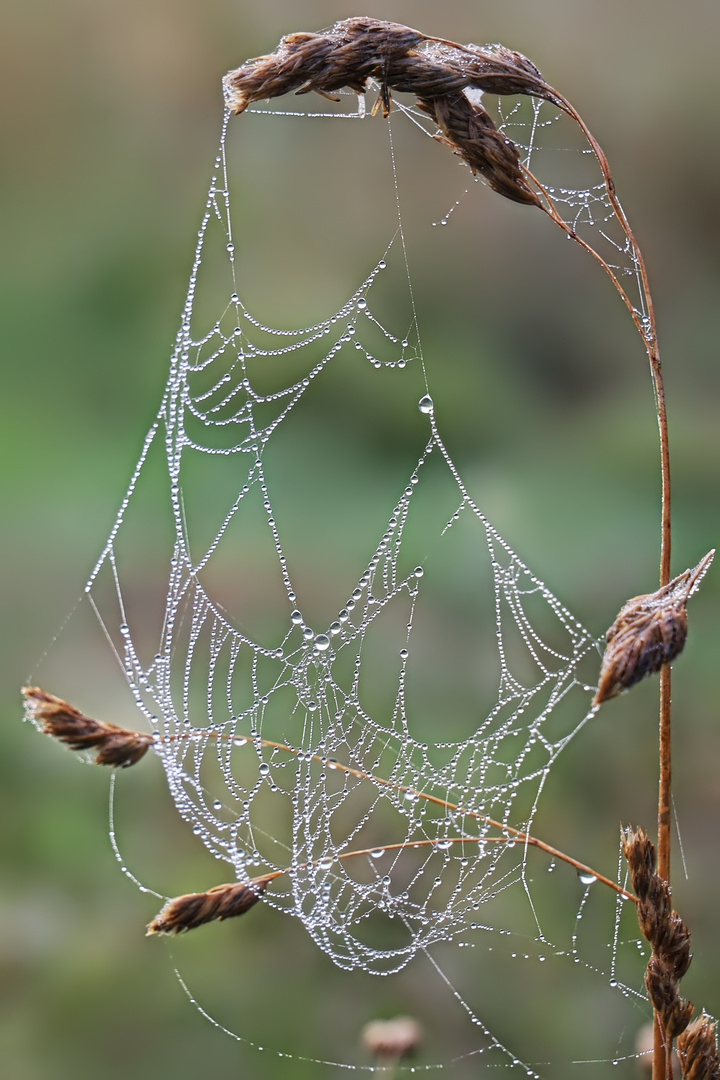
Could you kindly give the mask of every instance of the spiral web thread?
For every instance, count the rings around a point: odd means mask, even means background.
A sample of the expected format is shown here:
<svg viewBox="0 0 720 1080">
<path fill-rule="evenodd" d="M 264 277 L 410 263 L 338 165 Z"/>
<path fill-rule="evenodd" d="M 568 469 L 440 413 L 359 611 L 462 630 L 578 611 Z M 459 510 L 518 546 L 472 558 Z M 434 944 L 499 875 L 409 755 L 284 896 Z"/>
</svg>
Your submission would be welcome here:
<svg viewBox="0 0 720 1080">
<path fill-rule="evenodd" d="M 362 364 L 403 374 L 425 368 L 414 311 L 408 331 L 374 315 L 374 300 L 393 266 L 408 274 L 402 226 L 366 278 L 329 317 L 301 330 L 274 329 L 255 318 L 238 294 L 226 151 L 226 116 L 165 394 L 110 537 L 85 589 L 119 656 L 133 697 L 152 728 L 175 806 L 207 849 L 243 881 L 277 870 L 287 871 L 268 887 L 262 902 L 299 918 L 315 942 L 340 967 L 387 975 L 404 967 L 422 949 L 458 938 L 485 903 L 519 887 L 533 909 L 527 877 L 528 847 L 509 841 L 503 826 L 530 832 L 541 791 L 557 756 L 592 714 L 592 691 L 580 670 L 584 658 L 596 655 L 596 641 L 499 536 L 467 489 L 443 441 L 431 395 L 410 393 L 406 408 L 420 411 L 425 428 L 413 467 L 397 481 L 397 499 L 379 512 L 376 538 L 352 590 L 332 598 L 333 618 L 316 625 L 303 609 L 303 583 L 296 580 L 267 464 L 284 423 L 301 409 L 314 384 L 340 365 Z M 410 708 L 416 624 L 423 597 L 453 535 L 459 533 L 487 587 L 485 609 L 476 613 L 494 650 L 495 700 L 472 707 L 446 697 L 444 714 Z M 163 458 L 161 486 L 173 523 L 162 624 L 149 655 L 151 634 L 127 609 L 120 551 L 128 514 L 154 453 Z M 244 558 L 243 515 L 251 504 L 257 509 L 279 584 L 276 620 L 254 635 L 244 629 L 242 607 L 232 615 L 218 585 Z M 575 231 L 594 229 L 612 246 L 618 273 L 638 278 L 631 251 L 611 234 L 611 211 L 600 185 L 549 189 Z M 222 489 L 223 509 L 204 536 L 195 527 L 186 476 L 221 464 L 235 487 Z M 551 105 L 511 103 L 503 102 L 505 122 L 538 176 L 539 136 L 558 119 Z M 196 291 L 212 244 L 225 258 L 224 287 L 213 277 L 216 317 L 196 315 Z M 418 548 L 417 504 L 440 485 L 444 493 L 429 532 L 424 510 L 422 546 Z M 401 103 L 398 110 L 426 129 L 427 121 Z M 375 682 L 392 691 L 380 702 Z M 209 576 L 216 560 L 224 567 L 219 577 Z M 268 391 L 267 371 L 281 373 Z M 432 550 L 425 562 L 415 552 Z"/>
</svg>

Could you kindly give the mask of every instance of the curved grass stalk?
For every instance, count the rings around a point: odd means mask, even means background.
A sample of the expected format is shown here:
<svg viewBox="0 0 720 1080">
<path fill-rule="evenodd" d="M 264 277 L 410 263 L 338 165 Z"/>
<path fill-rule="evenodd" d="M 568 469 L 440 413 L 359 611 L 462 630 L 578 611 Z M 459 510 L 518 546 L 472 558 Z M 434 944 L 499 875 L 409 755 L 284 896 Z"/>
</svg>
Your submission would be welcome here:
<svg viewBox="0 0 720 1080">
<path fill-rule="evenodd" d="M 670 459 L 666 403 L 654 310 L 645 263 L 639 246 L 618 198 L 605 153 L 580 115 L 565 97 L 552 89 L 558 106 L 579 126 L 591 148 L 601 170 L 608 198 L 617 219 L 631 247 L 634 261 L 640 276 L 641 289 L 646 311 L 646 324 L 641 322 L 632 304 L 613 271 L 597 252 L 577 235 L 562 219 L 543 185 L 526 169 L 526 175 L 542 196 L 541 207 L 562 230 L 595 258 L 608 274 L 627 307 L 646 348 L 653 384 L 660 442 L 661 502 L 660 587 L 667 585 L 670 580 L 671 552 L 671 506 Z M 660 670 L 659 721 L 658 844 L 658 874 L 666 883 L 670 881 L 671 780 L 672 776 L 671 745 L 671 667 L 668 663 Z M 653 1065 L 653 1080 L 663 1080 L 671 1069 L 671 1062 L 659 1017 L 655 1010 Z"/>
</svg>

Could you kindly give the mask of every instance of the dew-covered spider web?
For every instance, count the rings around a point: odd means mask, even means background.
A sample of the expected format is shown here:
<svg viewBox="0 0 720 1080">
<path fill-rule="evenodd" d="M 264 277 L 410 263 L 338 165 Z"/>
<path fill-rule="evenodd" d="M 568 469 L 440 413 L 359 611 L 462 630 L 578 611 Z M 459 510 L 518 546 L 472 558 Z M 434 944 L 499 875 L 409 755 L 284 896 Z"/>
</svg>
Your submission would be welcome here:
<svg viewBox="0 0 720 1080">
<path fill-rule="evenodd" d="M 591 716 L 598 661 L 598 629 L 587 630 L 509 545 L 483 513 L 483 498 L 452 454 L 452 413 L 433 397 L 434 378 L 443 360 L 423 348 L 423 311 L 417 305 L 405 206 L 419 201 L 417 174 L 403 173 L 399 150 L 409 144 L 453 175 L 452 185 L 437 197 L 423 190 L 425 225 L 453 227 L 468 200 L 500 199 L 427 137 L 434 130 L 412 104 L 399 101 L 386 121 L 344 94 L 338 106 L 255 106 L 237 120 L 225 118 L 164 397 L 110 536 L 86 587 L 87 598 L 120 664 L 139 718 L 157 734 L 156 748 L 177 811 L 221 867 L 219 880 L 245 881 L 278 871 L 261 898 L 273 918 L 293 917 L 337 971 L 404 978 L 418 966 L 467 1027 L 454 1056 L 437 1051 L 416 1069 L 454 1065 L 461 1075 L 475 1075 L 480 1065 L 550 1076 L 571 1075 L 634 1056 L 633 1033 L 647 1015 L 640 962 L 625 979 L 617 973 L 622 902 L 608 889 L 600 957 L 582 956 L 578 921 L 594 900 L 587 874 L 562 902 L 547 901 L 534 880 L 557 864 L 529 844 L 543 788 L 558 757 Z M 512 1023 L 498 1034 L 473 964 L 458 965 L 475 947 L 529 961 L 534 973 L 550 958 L 562 958 L 563 972 L 613 987 L 611 1013 L 622 997 L 640 1006 L 635 1019 L 613 1029 L 615 1041 L 559 1064 L 515 1045 Z M 614 268 L 640 321 L 646 316 L 636 260 L 617 222 L 594 158 L 554 105 L 516 98 L 499 100 L 497 117 L 570 228 Z M 318 188 L 342 186 L 342 158 L 357 138 L 360 170 L 372 144 L 385 202 L 369 210 L 353 202 L 330 225 L 321 215 L 304 224 L 324 248 L 331 233 L 338 262 L 322 271 L 311 243 L 291 290 L 282 252 L 284 209 L 279 191 L 293 189 L 293 171 L 274 159 L 278 142 L 292 144 L 296 170 L 316 171 Z M 368 263 L 347 271 L 338 221 L 359 232 L 376 215 L 382 240 L 353 241 Z M 253 205 L 266 183 L 273 212 L 258 225 Z M 295 1059 L 324 1060 L 328 1051 L 311 1040 Z M 321 129 L 326 142 L 315 160 L 304 140 Z M 309 324 L 299 324 L 294 313 L 306 302 L 314 313 Z M 548 221 L 548 245 L 561 242 Z M 312 292 L 316 275 L 329 286 Z"/>
</svg>

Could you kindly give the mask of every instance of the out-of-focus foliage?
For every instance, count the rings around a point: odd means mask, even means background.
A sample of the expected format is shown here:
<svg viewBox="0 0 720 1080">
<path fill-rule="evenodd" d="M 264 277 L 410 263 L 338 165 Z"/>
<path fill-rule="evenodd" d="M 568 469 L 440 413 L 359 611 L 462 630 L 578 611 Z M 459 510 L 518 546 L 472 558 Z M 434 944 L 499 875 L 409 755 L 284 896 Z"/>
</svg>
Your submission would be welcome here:
<svg viewBox="0 0 720 1080">
<path fill-rule="evenodd" d="M 0 297 L 3 391 L 0 396 L 3 526 L 0 800 L 2 815 L 0 1057 L 13 1080 L 191 1076 L 210 1067 L 214 1075 L 316 1076 L 318 1067 L 278 1062 L 225 1039 L 195 1012 L 179 990 L 164 946 L 141 935 L 155 908 L 120 873 L 107 841 L 107 774 L 82 766 L 20 722 L 19 691 L 75 601 L 108 530 L 163 385 L 220 124 L 222 73 L 296 29 L 318 29 L 352 13 L 394 19 L 457 41 L 503 42 L 522 51 L 577 105 L 608 153 L 618 190 L 646 256 L 658 313 L 669 403 L 674 474 L 675 570 L 691 565 L 719 538 L 718 460 L 720 217 L 717 207 L 720 8 L 701 0 L 592 0 L 508 0 L 468 4 L 460 0 L 371 0 L 355 12 L 333 0 L 277 0 L 263 5 L 214 0 L 30 0 L 5 6 L 2 35 L 4 288 Z M 419 318 L 437 401 L 451 420 L 452 440 L 485 495 L 483 507 L 509 542 L 583 622 L 601 634 L 626 596 L 655 588 L 659 483 L 651 389 L 642 349 L 607 280 L 541 217 L 474 188 L 472 210 L 454 234 L 453 267 L 427 266 L 423 234 L 409 236 L 412 273 L 425 302 Z M 720 736 L 717 721 L 718 585 L 713 571 L 692 603 L 689 644 L 674 673 L 676 800 L 690 878 L 686 883 L 676 856 L 674 899 L 693 932 L 695 961 L 685 988 L 698 1005 L 720 1012 L 716 975 Z M 309 1030 L 339 1058 L 360 1059 L 350 1033 L 361 1031 L 376 992 L 386 1013 L 413 1007 L 359 981 L 355 999 L 312 994 L 313 981 L 334 978 L 301 934 L 258 910 L 252 928 L 214 927 L 188 948 L 198 979 L 212 985 L 227 1025 L 241 1029 L 243 994 L 268 1001 L 268 1012 L 251 1037 L 290 1049 Z M 650 683 L 612 705 L 572 745 L 558 771 L 541 819 L 543 836 L 591 862 L 614 865 L 619 818 L 654 829 L 656 689 Z M 151 886 L 179 892 L 208 887 L 214 869 L 175 817 L 158 768 L 127 778 L 119 828 Z M 362 248 L 351 206 L 363 193 L 334 183 L 330 150 L 315 178 L 298 131 L 298 161 L 310 206 L 336 215 L 347 204 L 348 253 Z M 375 413 L 368 482 L 394 446 L 391 414 Z M 259 159 L 244 212 L 267 219 L 272 190 Z M 420 142 L 411 199 L 414 205 L 437 167 L 436 148 Z M 436 1007 L 449 1041 L 439 1054 L 465 1048 L 456 1009 L 444 999 Z M 289 251 L 308 239 L 309 221 L 282 222 Z M 167 868 L 154 868 L 150 832 L 167 846 Z M 560 983 L 557 1001 L 542 1002 L 549 1014 L 569 1008 Z M 431 289 L 453 269 L 455 293 Z M 348 280 L 361 280 L 370 266 L 348 268 Z M 64 656 L 69 669 L 84 657 Z"/>
</svg>

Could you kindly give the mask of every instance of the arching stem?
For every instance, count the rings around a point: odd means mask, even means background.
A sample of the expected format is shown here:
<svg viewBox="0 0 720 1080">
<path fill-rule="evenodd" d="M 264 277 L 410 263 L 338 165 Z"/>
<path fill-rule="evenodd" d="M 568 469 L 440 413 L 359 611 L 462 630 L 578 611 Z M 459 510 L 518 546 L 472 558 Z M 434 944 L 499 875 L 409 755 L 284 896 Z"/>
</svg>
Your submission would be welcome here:
<svg viewBox="0 0 720 1080">
<path fill-rule="evenodd" d="M 637 898 L 614 882 L 581 863 L 535 838 L 517 831 L 515 835 L 495 837 L 453 837 L 376 845 L 370 848 L 355 849 L 338 853 L 333 861 L 341 861 L 360 856 L 376 856 L 380 853 L 429 847 L 436 847 L 440 844 L 476 844 L 481 845 L 493 843 L 515 845 L 533 846 L 572 866 L 580 873 L 586 874 L 608 886 L 625 899 L 637 904 Z M 262 880 L 268 882 L 287 875 L 292 870 L 316 866 L 323 862 L 323 857 L 293 867 L 283 868 L 262 875 Z"/>
<path fill-rule="evenodd" d="M 602 173 L 608 198 L 618 221 L 630 245 L 639 276 L 647 318 L 641 322 L 629 299 L 612 270 L 592 247 L 579 238 L 561 218 L 545 188 L 527 171 L 528 177 L 536 187 L 545 201 L 543 208 L 559 227 L 586 250 L 603 266 L 621 295 L 642 338 L 647 352 L 653 383 L 660 442 L 661 476 L 661 524 L 660 587 L 670 581 L 671 540 L 670 460 L 666 403 L 654 311 L 645 264 L 641 251 L 616 194 L 615 187 L 604 152 L 577 111 L 562 95 L 553 90 L 558 106 L 578 124 L 593 151 Z M 659 726 L 658 854 L 658 873 L 666 882 L 670 881 L 671 774 L 671 669 L 665 664 L 660 673 Z M 655 1019 L 653 1065 L 653 1080 L 665 1080 L 671 1071 L 670 1052 L 656 1011 Z"/>
</svg>

